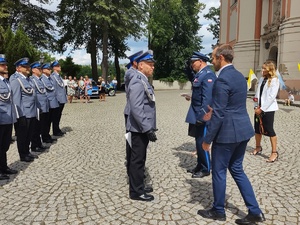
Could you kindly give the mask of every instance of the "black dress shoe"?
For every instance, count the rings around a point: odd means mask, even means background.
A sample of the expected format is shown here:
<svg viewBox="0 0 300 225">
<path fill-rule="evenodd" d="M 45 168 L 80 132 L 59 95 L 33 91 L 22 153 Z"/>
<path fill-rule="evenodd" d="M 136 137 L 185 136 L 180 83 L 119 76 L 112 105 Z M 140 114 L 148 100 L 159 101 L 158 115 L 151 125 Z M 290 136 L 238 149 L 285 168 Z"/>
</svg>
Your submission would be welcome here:
<svg viewBox="0 0 300 225">
<path fill-rule="evenodd" d="M 192 178 L 202 178 L 206 176 L 209 176 L 210 174 L 210 172 L 206 172 L 201 171 L 194 173 L 192 176 Z"/>
<path fill-rule="evenodd" d="M 3 174 L 16 174 L 19 172 L 16 170 L 12 169 L 8 167 L 6 169 L 1 171 Z"/>
<path fill-rule="evenodd" d="M 36 155 L 32 155 L 34 154 L 29 153 L 27 156 L 34 159 L 37 159 L 39 157 Z"/>
<path fill-rule="evenodd" d="M 60 132 L 52 135 L 57 136 L 61 136 L 59 137 L 64 136 L 64 133 L 62 132 Z"/>
<path fill-rule="evenodd" d="M 154 200 L 154 196 L 153 196 L 149 194 L 145 194 L 147 193 L 140 195 L 141 196 L 133 197 L 129 197 L 133 200 L 146 201 L 150 201 Z"/>
<path fill-rule="evenodd" d="M 259 214 L 249 214 L 245 217 L 241 219 L 237 219 L 236 218 L 235 223 L 241 225 L 245 225 L 252 224 L 258 222 L 262 222 L 266 220 L 263 213 Z"/>
<path fill-rule="evenodd" d="M 153 188 L 149 186 L 147 186 L 144 188 L 144 192 L 149 193 L 153 192 Z"/>
<path fill-rule="evenodd" d="M 211 209 L 207 210 L 198 210 L 197 214 L 205 218 L 216 220 L 222 221 L 226 221 L 226 214 L 217 213 L 215 210 Z"/>
<path fill-rule="evenodd" d="M 43 152 L 48 148 L 43 146 L 42 146 L 40 147 L 31 147 L 31 151 L 36 152 Z"/>
<path fill-rule="evenodd" d="M 9 179 L 9 176 L 5 174 L 0 174 L 0 180 L 5 180 Z"/>
<path fill-rule="evenodd" d="M 57 141 L 57 139 L 53 138 L 49 139 L 43 140 L 43 142 L 48 143 L 53 143 Z"/>
<path fill-rule="evenodd" d="M 195 173 L 199 172 L 201 169 L 201 167 L 200 169 L 197 165 L 196 167 L 192 169 L 188 169 L 187 172 L 190 173 L 194 174 Z"/>
<path fill-rule="evenodd" d="M 34 158 L 28 157 L 30 156 L 26 156 L 19 159 L 21 160 L 19 161 L 30 162 L 34 161 Z"/>
</svg>

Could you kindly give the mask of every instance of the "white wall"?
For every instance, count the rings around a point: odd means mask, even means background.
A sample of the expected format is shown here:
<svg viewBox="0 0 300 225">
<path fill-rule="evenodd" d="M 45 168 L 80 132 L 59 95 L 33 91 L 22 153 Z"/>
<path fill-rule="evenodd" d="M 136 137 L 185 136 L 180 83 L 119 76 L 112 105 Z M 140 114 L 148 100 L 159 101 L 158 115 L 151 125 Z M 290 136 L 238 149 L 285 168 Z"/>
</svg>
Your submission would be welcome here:
<svg viewBox="0 0 300 225">
<path fill-rule="evenodd" d="M 178 83 L 178 81 L 170 82 L 162 82 L 158 80 L 153 80 L 153 85 L 155 90 L 191 90 L 191 82 L 189 81 L 184 84 Z"/>
</svg>

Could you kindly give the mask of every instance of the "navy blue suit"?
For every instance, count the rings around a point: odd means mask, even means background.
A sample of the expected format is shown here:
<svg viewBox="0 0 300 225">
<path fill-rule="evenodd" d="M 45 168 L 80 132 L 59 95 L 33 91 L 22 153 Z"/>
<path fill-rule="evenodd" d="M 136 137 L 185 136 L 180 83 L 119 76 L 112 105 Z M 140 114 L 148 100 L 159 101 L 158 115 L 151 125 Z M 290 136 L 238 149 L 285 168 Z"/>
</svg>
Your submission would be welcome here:
<svg viewBox="0 0 300 225">
<path fill-rule="evenodd" d="M 207 134 L 204 139 L 204 142 L 209 143 L 213 142 L 211 154 L 212 154 L 212 178 L 214 198 L 213 209 L 222 214 L 225 214 L 224 206 L 225 202 L 226 182 L 226 173 L 228 168 L 240 191 L 246 205 L 250 214 L 260 214 L 261 211 L 256 200 L 254 192 L 251 184 L 243 170 L 243 161 L 247 143 L 254 133 L 246 107 L 247 89 L 246 81 L 243 75 L 230 64 L 222 68 L 218 77 L 214 84 L 213 91 L 213 100 L 212 104 L 213 112 L 211 119 L 208 125 Z"/>
<path fill-rule="evenodd" d="M 203 138 L 205 135 L 205 128 L 206 124 L 203 120 L 203 117 L 208 110 L 208 105 L 211 105 L 212 99 L 212 90 L 214 82 L 217 78 L 215 74 L 211 70 L 208 66 L 207 66 L 202 69 L 195 75 L 191 81 L 192 83 L 192 91 L 191 104 L 187 114 L 186 121 L 187 123 L 195 125 L 195 135 L 197 154 L 197 158 L 198 162 L 197 166 L 197 170 L 204 172 L 210 172 L 210 158 L 209 153 L 203 150 L 202 146 Z M 196 125 L 197 121 L 203 123 Z"/>
</svg>

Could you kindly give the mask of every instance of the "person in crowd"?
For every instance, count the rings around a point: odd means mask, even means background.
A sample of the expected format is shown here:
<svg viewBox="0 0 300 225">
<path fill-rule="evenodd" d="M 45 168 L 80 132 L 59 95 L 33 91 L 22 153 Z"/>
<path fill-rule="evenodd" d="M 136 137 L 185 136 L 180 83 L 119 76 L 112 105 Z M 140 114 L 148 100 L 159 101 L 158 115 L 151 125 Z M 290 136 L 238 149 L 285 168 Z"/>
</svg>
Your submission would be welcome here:
<svg viewBox="0 0 300 225">
<path fill-rule="evenodd" d="M 116 94 L 117 91 L 117 86 L 118 82 L 116 78 L 115 76 L 111 82 L 111 83 L 114 88 Z"/>
<path fill-rule="evenodd" d="M 0 180 L 5 180 L 9 179 L 9 175 L 18 173 L 18 171 L 8 167 L 7 162 L 7 152 L 10 146 L 12 137 L 12 129 L 13 125 L 16 121 L 15 110 L 13 106 L 11 88 L 8 79 L 8 68 L 6 59 L 4 54 L 0 54 Z"/>
<path fill-rule="evenodd" d="M 29 150 L 30 142 L 32 138 L 33 132 L 35 128 L 35 124 L 37 115 L 36 94 L 33 88 L 32 80 L 29 78 L 30 72 L 30 66 L 28 58 L 22 58 L 17 61 L 13 64 L 16 66 L 16 72 L 10 76 L 10 84 L 12 92 L 13 100 L 14 107 L 16 111 L 17 123 L 16 121 L 15 127 L 17 138 L 17 146 L 19 155 L 21 161 L 28 162 L 32 162 L 36 158 L 38 158 L 38 156 L 31 154 Z"/>
<path fill-rule="evenodd" d="M 147 146 L 150 141 L 155 142 L 157 138 L 155 133 L 156 129 L 156 114 L 154 90 L 148 81 L 148 77 L 152 76 L 154 68 L 154 62 L 153 55 L 147 52 L 138 57 L 136 60 L 138 64 L 138 74 L 132 78 L 130 83 L 128 86 L 128 98 L 127 98 L 130 110 L 127 118 L 126 129 L 130 132 L 131 136 L 130 140 L 131 144 L 131 153 L 129 165 L 129 195 L 132 200 L 149 201 L 155 200 L 154 199 L 153 195 L 148 194 L 144 188 L 144 180 L 145 166 L 147 151 Z"/>
<path fill-rule="evenodd" d="M 100 103 L 102 101 L 106 101 L 106 97 L 105 88 L 106 84 L 104 79 L 101 77 L 100 81 L 98 83 L 100 84 L 97 84 L 99 88 L 99 99 Z"/>
<path fill-rule="evenodd" d="M 46 94 L 46 90 L 44 85 L 42 81 L 41 80 L 42 70 L 41 68 L 42 66 L 40 62 L 35 62 L 30 65 L 32 73 L 31 80 L 31 82 L 37 96 L 37 116 L 33 133 L 31 141 L 31 151 L 36 152 L 42 152 L 46 150 L 47 148 L 42 143 L 41 138 L 42 132 L 45 128 L 49 112 L 49 102 Z"/>
<path fill-rule="evenodd" d="M 65 75 L 63 81 L 66 93 L 67 95 L 67 89 L 68 77 L 66 76 Z"/>
<path fill-rule="evenodd" d="M 69 76 L 69 78 L 67 84 L 67 92 L 69 103 L 72 103 L 73 99 L 74 95 L 75 97 L 77 84 L 73 79 L 72 76 Z"/>
<path fill-rule="evenodd" d="M 84 82 L 85 90 L 85 103 L 89 103 L 90 101 L 90 97 L 92 94 L 92 83 L 88 76 L 86 74 Z"/>
<path fill-rule="evenodd" d="M 138 74 L 136 58 L 142 54 L 143 52 L 144 51 L 139 51 L 131 55 L 127 58 L 131 61 L 126 66 L 128 70 L 125 73 L 124 79 L 125 85 L 126 99 L 126 103 L 124 111 L 125 123 L 125 128 L 126 126 L 127 118 L 130 111 L 128 101 L 128 86 L 131 79 L 137 74 Z M 129 175 L 129 168 L 131 148 L 127 140 L 126 141 L 126 163 L 127 175 Z M 126 130 L 126 134 L 128 131 L 129 130 Z"/>
<path fill-rule="evenodd" d="M 53 143 L 57 141 L 57 139 L 51 137 L 50 132 L 51 124 L 55 119 L 55 117 L 58 117 L 60 112 L 59 103 L 56 97 L 55 87 L 54 86 L 53 81 L 50 75 L 51 75 L 51 67 L 50 63 L 45 63 L 41 66 L 42 70 L 42 73 L 41 80 L 44 85 L 46 91 L 46 95 L 49 103 L 49 113 L 44 115 L 45 117 L 45 124 L 42 128 L 42 141 L 46 143 Z"/>
<path fill-rule="evenodd" d="M 202 178 L 206 176 L 210 175 L 210 157 L 209 152 L 203 150 L 202 145 L 203 139 L 205 135 L 207 127 L 206 126 L 206 122 L 204 119 L 205 114 L 209 111 L 208 106 L 211 105 L 212 99 L 212 89 L 216 76 L 212 70 L 207 66 L 207 62 L 209 58 L 203 54 L 199 52 L 194 52 L 190 60 L 190 65 L 195 74 L 196 75 L 187 77 L 191 77 L 192 89 L 191 104 L 187 114 L 186 121 L 189 125 L 189 130 L 194 130 L 194 135 L 196 143 L 197 155 L 197 164 L 195 168 L 187 171 L 192 173 L 192 178 Z M 190 100 L 190 98 L 186 96 L 186 100 Z"/>
<path fill-rule="evenodd" d="M 285 99 L 285 104 L 283 105 L 287 106 L 290 106 L 292 102 L 293 104 L 294 102 L 294 96 L 291 91 L 290 91 L 288 95 L 288 97 L 289 98 Z"/>
<path fill-rule="evenodd" d="M 67 97 L 66 92 L 64 87 L 64 83 L 60 75 L 59 74 L 61 71 L 61 67 L 58 61 L 54 60 L 56 61 L 52 62 L 51 66 L 53 70 L 52 75 L 51 73 L 51 78 L 53 82 L 57 99 L 59 103 L 59 113 L 54 119 L 52 122 L 53 135 L 56 136 L 62 136 L 66 133 L 60 129 L 60 122 L 65 103 L 67 103 Z"/>
<path fill-rule="evenodd" d="M 202 146 L 204 150 L 209 151 L 211 142 L 212 146 L 211 154 L 212 158 L 212 171 L 213 203 L 212 209 L 204 210 L 199 210 L 198 213 L 202 217 L 215 220 L 226 221 L 225 208 L 226 178 L 228 169 L 237 185 L 245 203 L 248 209 L 248 214 L 243 218 L 234 220 L 238 224 L 250 224 L 265 221 L 264 215 L 258 205 L 252 186 L 243 169 L 243 161 L 248 141 L 254 135 L 254 131 L 250 121 L 246 106 L 247 92 L 247 84 L 243 75 L 235 69 L 232 63 L 234 56 L 233 48 L 227 44 L 215 47 L 212 54 L 212 64 L 219 75 L 214 84 L 212 94 L 212 107 L 213 111 L 210 110 L 211 118 L 208 124 L 207 134 L 204 138 Z"/>
<path fill-rule="evenodd" d="M 275 162 L 278 158 L 279 155 L 277 151 L 277 138 L 276 134 L 274 130 L 274 121 L 275 111 L 279 109 L 276 98 L 279 88 L 279 80 L 276 73 L 276 68 L 275 64 L 271 61 L 266 61 L 262 67 L 262 76 L 259 81 L 256 93 L 254 99 L 256 99 L 254 110 L 255 110 L 254 122 L 256 147 L 251 154 L 254 155 L 261 154 L 262 150 L 261 143 L 262 135 L 270 137 L 271 147 L 271 154 L 267 162 Z"/>
<path fill-rule="evenodd" d="M 84 102 L 83 101 L 85 95 L 85 91 L 84 80 L 83 76 L 80 76 L 80 78 L 78 82 L 78 86 L 80 99 L 80 102 Z"/>
</svg>

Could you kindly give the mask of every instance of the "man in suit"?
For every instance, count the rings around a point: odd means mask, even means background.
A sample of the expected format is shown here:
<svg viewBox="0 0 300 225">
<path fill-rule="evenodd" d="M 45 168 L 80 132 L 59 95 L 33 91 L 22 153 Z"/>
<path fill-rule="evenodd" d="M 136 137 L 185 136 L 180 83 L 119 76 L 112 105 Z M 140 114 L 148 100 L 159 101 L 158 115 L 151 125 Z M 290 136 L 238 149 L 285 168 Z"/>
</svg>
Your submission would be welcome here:
<svg viewBox="0 0 300 225">
<path fill-rule="evenodd" d="M 192 178 L 202 178 L 210 175 L 210 157 L 209 152 L 202 150 L 202 144 L 206 131 L 206 122 L 204 119 L 205 114 L 208 113 L 208 106 L 211 105 L 212 97 L 212 89 L 216 76 L 212 70 L 207 66 L 207 62 L 209 58 L 203 54 L 199 52 L 194 52 L 190 60 L 190 66 L 196 74 L 193 76 L 189 76 L 190 80 L 192 84 L 192 94 L 191 98 L 186 96 L 186 100 L 191 100 L 191 104 L 187 114 L 186 121 L 189 125 L 189 129 L 194 131 L 193 137 L 195 137 L 197 153 L 197 166 L 193 169 L 188 170 L 188 172 L 192 173 Z"/>
<path fill-rule="evenodd" d="M 137 74 L 138 74 L 137 66 L 137 62 L 134 60 L 143 53 L 143 51 L 139 51 L 128 57 L 128 59 L 131 61 L 126 66 L 128 70 L 125 73 L 124 79 L 126 96 L 126 103 L 124 111 L 125 123 L 125 128 L 128 115 L 130 111 L 128 101 L 128 86 L 132 78 Z M 126 141 L 126 162 L 127 174 L 130 174 L 128 173 L 130 158 L 131 148 L 127 140 Z M 126 133 L 128 132 L 126 129 Z"/>
<path fill-rule="evenodd" d="M 50 78 L 51 72 L 51 68 L 50 63 L 46 63 L 41 66 L 42 70 L 41 80 L 45 88 L 46 92 L 46 96 L 48 100 L 49 104 L 49 113 L 45 115 L 45 125 L 42 129 L 42 138 L 43 142 L 48 143 L 52 143 L 56 141 L 56 139 L 52 138 L 50 134 L 50 132 L 51 124 L 54 119 L 55 116 L 56 118 L 59 114 L 60 109 L 59 108 L 59 104 L 57 99 L 56 96 L 54 85 L 51 76 Z"/>
<path fill-rule="evenodd" d="M 131 80 L 128 86 L 128 102 L 130 111 L 129 112 L 126 125 L 126 129 L 131 133 L 131 139 L 128 141 L 131 142 L 131 149 L 130 160 L 128 169 L 129 179 L 129 195 L 132 200 L 151 201 L 155 198 L 151 195 L 146 193 L 144 183 L 145 161 L 146 161 L 147 147 L 149 141 L 155 142 L 157 139 L 155 134 L 156 128 L 156 114 L 154 90 L 148 81 L 148 77 L 152 76 L 154 68 L 154 62 L 153 55 L 148 52 L 146 52 L 135 59 L 138 64 L 138 72 Z"/>
<path fill-rule="evenodd" d="M 16 174 L 17 170 L 12 169 L 8 167 L 7 162 L 7 152 L 9 148 L 11 142 L 12 132 L 12 126 L 14 122 L 16 122 L 12 100 L 11 89 L 10 85 L 7 79 L 8 77 L 7 62 L 4 55 L 0 53 L 0 180 L 9 179 L 9 174 Z"/>
<path fill-rule="evenodd" d="M 53 82 L 57 99 L 59 103 L 59 109 L 58 114 L 57 116 L 52 119 L 54 119 L 52 122 L 53 135 L 56 136 L 63 136 L 65 133 L 61 131 L 60 127 L 59 126 L 61 118 L 65 103 L 67 103 L 67 98 L 66 91 L 63 80 L 59 74 L 61 71 L 61 67 L 58 61 L 54 61 L 51 65 L 52 69 L 53 69 L 53 73 L 51 74 L 51 78 Z"/>
<path fill-rule="evenodd" d="M 261 222 L 265 220 L 264 216 L 257 202 L 252 186 L 243 169 L 243 161 L 247 143 L 254 133 L 246 107 L 247 90 L 247 86 L 245 78 L 240 72 L 236 70 L 232 64 L 234 52 L 230 45 L 222 45 L 215 48 L 212 55 L 212 63 L 219 75 L 214 84 L 213 90 L 212 103 L 213 112 L 209 123 L 206 135 L 202 146 L 204 150 L 209 151 L 210 145 L 213 141 L 212 148 L 212 180 L 214 199 L 212 208 L 208 210 L 199 210 L 198 214 L 205 218 L 224 221 L 226 220 L 226 216 L 224 208 L 225 203 L 226 181 L 226 174 L 228 169 L 237 185 L 248 209 L 248 215 L 244 218 L 235 220 L 236 224 L 250 224 L 254 222 Z"/>
<path fill-rule="evenodd" d="M 33 135 L 31 142 L 31 150 L 35 152 L 42 152 L 48 149 L 44 146 L 42 144 L 41 138 L 42 130 L 44 130 L 46 125 L 46 119 L 48 115 L 49 111 L 49 102 L 46 95 L 46 90 L 44 85 L 42 81 L 41 80 L 42 71 L 41 66 L 42 66 L 40 62 L 35 62 L 30 65 L 32 73 L 31 80 L 35 91 L 37 96 L 37 117 L 35 125 L 35 127 Z"/>
<path fill-rule="evenodd" d="M 10 76 L 10 83 L 12 91 L 13 101 L 14 106 L 16 111 L 17 121 L 15 125 L 16 132 L 17 138 L 17 146 L 20 158 L 21 161 L 30 162 L 39 157 L 38 156 L 31 154 L 29 150 L 30 141 L 32 137 L 35 126 L 36 118 L 37 114 L 36 99 L 36 94 L 32 86 L 31 81 L 29 77 L 30 71 L 29 58 L 22 58 L 15 62 L 16 72 Z"/>
</svg>

